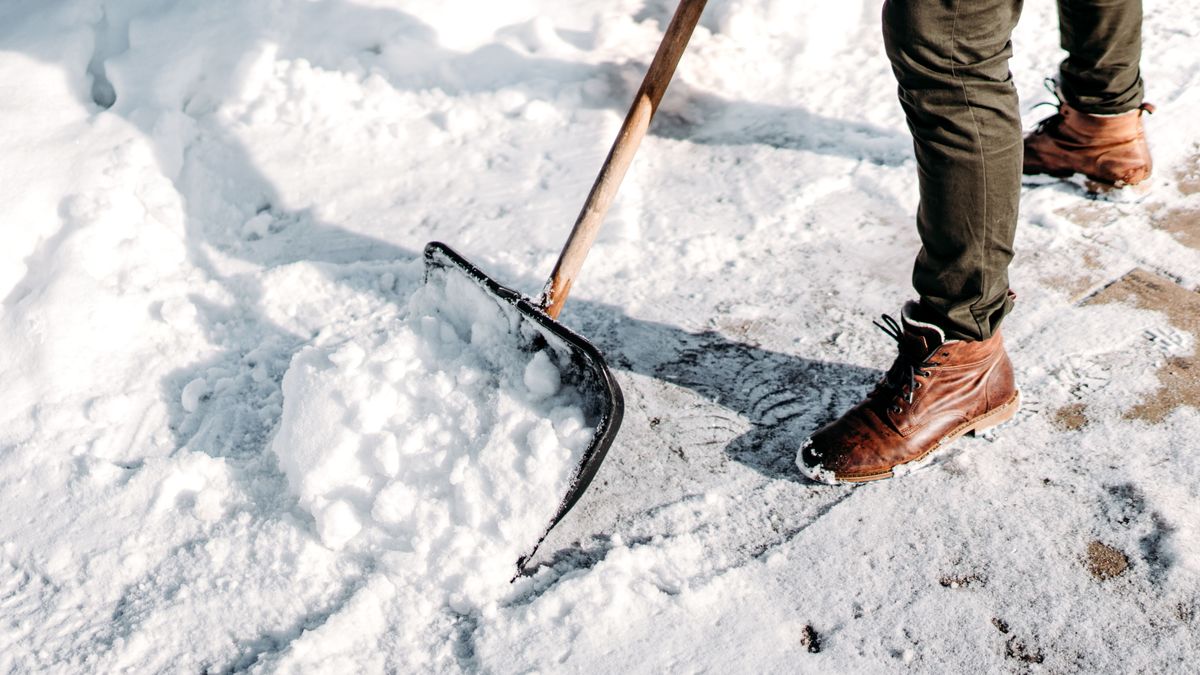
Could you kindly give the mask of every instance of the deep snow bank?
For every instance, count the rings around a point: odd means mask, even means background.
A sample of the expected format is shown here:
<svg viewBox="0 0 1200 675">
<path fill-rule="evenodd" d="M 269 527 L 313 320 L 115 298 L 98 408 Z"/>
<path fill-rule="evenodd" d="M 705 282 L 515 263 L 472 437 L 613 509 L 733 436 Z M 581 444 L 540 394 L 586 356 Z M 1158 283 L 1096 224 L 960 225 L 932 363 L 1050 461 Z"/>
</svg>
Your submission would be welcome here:
<svg viewBox="0 0 1200 675">
<path fill-rule="evenodd" d="M 411 296 L 400 319 L 367 322 L 297 354 L 283 380 L 284 405 L 279 430 L 272 447 L 301 505 L 312 513 L 321 541 L 335 549 L 350 545 L 396 552 L 389 564 L 412 583 L 445 590 L 456 603 L 473 604 L 504 588 L 519 557 L 535 543 L 557 509 L 594 431 L 585 422 L 580 391 L 562 382 L 554 346 L 530 350 L 517 312 L 492 299 L 466 277 L 451 271 L 435 275 Z"/>
</svg>

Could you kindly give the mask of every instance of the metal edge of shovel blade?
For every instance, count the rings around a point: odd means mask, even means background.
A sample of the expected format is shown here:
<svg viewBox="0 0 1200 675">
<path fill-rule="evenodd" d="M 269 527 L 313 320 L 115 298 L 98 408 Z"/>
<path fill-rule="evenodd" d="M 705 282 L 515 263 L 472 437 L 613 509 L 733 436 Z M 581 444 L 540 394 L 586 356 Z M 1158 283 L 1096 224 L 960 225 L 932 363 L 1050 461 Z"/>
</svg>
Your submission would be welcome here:
<svg viewBox="0 0 1200 675">
<path fill-rule="evenodd" d="M 538 329 L 557 338 L 567 345 L 574 360 L 593 373 L 603 395 L 592 441 L 581 457 L 566 493 L 555 515 L 528 552 L 517 561 L 517 572 L 513 580 L 526 573 L 526 566 L 548 534 L 576 504 L 593 479 L 614 440 L 623 418 L 624 403 L 622 391 L 599 350 L 586 339 L 550 317 L 522 294 L 498 283 L 447 245 L 435 241 L 427 244 L 424 250 L 427 280 L 431 269 L 453 266 L 498 299 L 515 307 L 520 314 L 533 322 Z"/>
</svg>

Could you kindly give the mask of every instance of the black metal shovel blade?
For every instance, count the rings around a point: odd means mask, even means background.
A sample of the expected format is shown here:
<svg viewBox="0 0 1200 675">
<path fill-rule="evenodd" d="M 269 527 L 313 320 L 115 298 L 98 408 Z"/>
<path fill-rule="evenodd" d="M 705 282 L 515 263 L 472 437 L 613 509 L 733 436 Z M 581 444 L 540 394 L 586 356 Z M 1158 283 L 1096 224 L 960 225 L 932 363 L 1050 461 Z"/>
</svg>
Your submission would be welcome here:
<svg viewBox="0 0 1200 675">
<path fill-rule="evenodd" d="M 576 466 L 567 490 L 556 513 L 538 539 L 517 562 L 517 575 L 525 574 L 526 566 L 552 528 L 557 525 L 576 503 L 592 481 L 615 437 L 622 420 L 624 406 L 622 392 L 598 349 L 582 337 L 551 318 L 520 293 L 498 283 L 449 247 L 439 242 L 430 242 L 424 249 L 426 281 L 432 273 L 455 270 L 465 275 L 498 301 L 515 308 L 524 323 L 519 333 L 527 341 L 530 351 L 550 347 L 556 359 L 563 381 L 575 387 L 584 397 L 584 417 L 595 433 Z"/>
</svg>

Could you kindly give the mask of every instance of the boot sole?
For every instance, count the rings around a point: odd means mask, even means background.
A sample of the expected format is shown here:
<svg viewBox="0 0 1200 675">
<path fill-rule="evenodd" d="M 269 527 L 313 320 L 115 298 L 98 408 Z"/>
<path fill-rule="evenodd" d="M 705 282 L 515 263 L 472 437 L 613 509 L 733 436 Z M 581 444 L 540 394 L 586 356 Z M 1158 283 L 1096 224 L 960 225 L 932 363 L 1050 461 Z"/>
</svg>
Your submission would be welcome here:
<svg viewBox="0 0 1200 675">
<path fill-rule="evenodd" d="M 1081 186 L 1090 195 L 1113 197 L 1129 192 L 1135 199 L 1146 196 L 1151 190 L 1150 176 L 1135 184 L 1115 184 L 1087 174 L 1082 174 L 1082 181 L 1069 180 L 1080 173 L 1068 170 L 1046 170 L 1036 167 L 1031 167 L 1023 170 L 1023 175 L 1030 178 L 1042 177 L 1045 182 L 1029 183 L 1035 186 L 1049 184 L 1059 181 L 1066 181 Z"/>
<path fill-rule="evenodd" d="M 1085 177 L 1084 186 L 1089 194 L 1111 200 L 1127 195 L 1134 200 L 1144 197 L 1151 192 L 1151 184 L 1149 179 L 1133 184 L 1117 185 L 1098 181 L 1090 177 Z"/>
<path fill-rule="evenodd" d="M 957 427 L 941 439 L 926 452 L 910 461 L 900 464 L 885 472 L 858 476 L 834 476 L 834 483 L 858 483 L 875 481 L 911 473 L 925 467 L 932 458 L 933 453 L 965 435 L 975 436 L 979 433 L 998 426 L 1012 420 L 1020 407 L 1020 393 L 1016 390 L 1010 400 L 994 409 Z"/>
</svg>

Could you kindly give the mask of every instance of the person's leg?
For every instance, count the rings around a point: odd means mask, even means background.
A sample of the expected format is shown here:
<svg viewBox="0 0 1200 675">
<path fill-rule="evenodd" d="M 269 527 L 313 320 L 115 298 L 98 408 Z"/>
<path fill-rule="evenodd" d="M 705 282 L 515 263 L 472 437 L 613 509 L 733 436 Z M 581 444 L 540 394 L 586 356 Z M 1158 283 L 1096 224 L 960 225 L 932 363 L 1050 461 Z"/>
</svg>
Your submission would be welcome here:
<svg viewBox="0 0 1200 675">
<path fill-rule="evenodd" d="M 1142 0 L 1058 0 L 1061 45 L 1069 54 L 1060 66 L 1060 85 L 1067 103 L 1080 112 L 1097 115 L 1112 115 L 1136 110 L 1142 103 L 1144 89 L 1140 73 L 1142 10 Z"/>
<path fill-rule="evenodd" d="M 1059 0 L 1061 45 L 1070 53 L 1060 66 L 1059 88 L 1061 100 L 1058 111 L 1041 123 L 1025 140 L 1024 173 L 1065 177 L 1080 173 L 1087 177 L 1089 190 L 1097 191 L 1143 183 L 1152 173 L 1152 162 L 1141 119 L 1142 111 L 1153 111 L 1153 106 L 1143 103 L 1143 86 L 1140 71 L 1142 0 Z"/>
<path fill-rule="evenodd" d="M 899 467 L 912 466 L 960 435 L 993 427 L 1013 417 L 1020 401 L 998 325 L 1011 307 L 1006 270 L 1012 257 L 1022 162 L 1021 131 L 1016 93 L 1009 74 L 1010 36 L 1021 9 L 1021 0 L 888 0 L 883 11 L 885 45 L 899 84 L 899 97 L 913 136 L 919 175 L 920 203 L 916 221 L 923 246 L 915 265 L 914 284 L 921 303 L 907 303 L 898 322 L 888 316 L 880 326 L 897 342 L 899 354 L 884 377 L 862 402 L 809 437 L 800 448 L 796 465 L 811 479 L 833 483 L 891 478 Z"/>
<path fill-rule="evenodd" d="M 883 9 L 885 46 L 899 84 L 899 97 L 912 133 L 919 172 L 920 198 L 917 223 L 923 246 L 915 263 L 913 282 L 928 318 L 942 326 L 952 338 L 981 340 L 990 337 L 1010 308 L 1007 269 L 1012 257 L 1022 166 L 1022 137 L 1017 95 L 1007 64 L 1012 52 L 1010 37 L 1020 14 L 1021 0 L 888 0 Z"/>
</svg>

